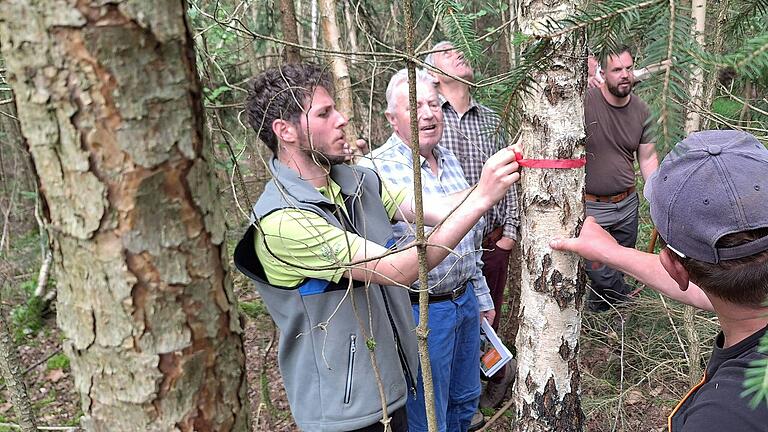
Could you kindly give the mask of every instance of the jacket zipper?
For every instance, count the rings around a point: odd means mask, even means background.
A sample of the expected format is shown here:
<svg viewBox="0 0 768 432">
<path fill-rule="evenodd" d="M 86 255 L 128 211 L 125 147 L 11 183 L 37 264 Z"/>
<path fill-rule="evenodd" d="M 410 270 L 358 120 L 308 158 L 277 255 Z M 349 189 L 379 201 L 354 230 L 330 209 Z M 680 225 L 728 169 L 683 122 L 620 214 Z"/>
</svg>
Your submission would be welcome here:
<svg viewBox="0 0 768 432">
<path fill-rule="evenodd" d="M 397 352 L 400 360 L 402 370 L 406 376 L 408 383 L 410 392 L 415 400 L 417 396 L 416 387 L 416 378 L 413 374 L 410 368 L 404 352 L 394 320 L 391 313 L 388 298 L 384 286 L 380 286 L 380 288 L 388 318 L 392 329 Z"/>
<path fill-rule="evenodd" d="M 344 404 L 349 404 L 351 397 L 351 393 L 353 381 L 353 372 L 356 349 L 356 340 L 357 336 L 353 334 L 350 336 L 350 340 L 348 362 L 346 383 L 344 397 Z"/>
<path fill-rule="evenodd" d="M 380 288 L 388 318 L 393 334 L 399 359 L 401 364 L 401 368 L 406 376 L 408 383 L 410 392 L 415 400 L 417 396 L 416 385 L 416 378 L 411 370 L 405 355 L 397 329 L 397 327 L 392 316 L 387 295 L 383 285 Z M 339 216 L 343 217 L 340 221 L 343 227 L 346 224 L 345 229 L 350 229 L 354 234 L 361 235 L 352 222 L 352 218 L 342 211 L 332 212 L 339 221 Z M 353 216 L 354 214 L 354 200 L 359 198 L 359 193 L 356 193 L 351 204 L 347 208 Z M 351 386 L 351 376 L 348 375 L 347 386 Z M 345 404 L 348 400 L 348 396 L 345 391 Z"/>
</svg>

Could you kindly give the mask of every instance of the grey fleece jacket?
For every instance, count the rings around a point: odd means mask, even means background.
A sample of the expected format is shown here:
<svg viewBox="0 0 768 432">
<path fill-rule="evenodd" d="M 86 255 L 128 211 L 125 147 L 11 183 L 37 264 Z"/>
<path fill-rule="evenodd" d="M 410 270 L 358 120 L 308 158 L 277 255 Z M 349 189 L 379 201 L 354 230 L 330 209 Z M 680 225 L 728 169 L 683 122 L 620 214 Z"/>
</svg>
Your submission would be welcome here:
<svg viewBox="0 0 768 432">
<path fill-rule="evenodd" d="M 354 282 L 348 296 L 349 281 L 345 279 L 336 284 L 320 279 L 306 279 L 296 287 L 281 287 L 268 284 L 254 249 L 254 229 L 252 225 L 235 250 L 235 265 L 253 280 L 280 332 L 278 360 L 293 415 L 299 427 L 306 431 L 347 431 L 374 424 L 382 418 L 382 406 L 370 356 L 369 347 L 373 348 L 389 413 L 402 407 L 415 383 L 418 361 L 411 303 L 407 292 L 401 288 Z M 338 165 L 332 167 L 330 176 L 340 187 L 345 199 L 348 217 L 337 218 L 334 204 L 290 168 L 273 158 L 270 164 L 273 176 L 252 211 L 256 221 L 277 210 L 291 207 L 314 212 L 335 226 L 354 232 L 370 241 L 386 246 L 394 243 L 390 222 L 382 203 L 380 180 L 374 171 L 361 167 Z M 353 302 L 359 319 L 354 315 Z"/>
</svg>

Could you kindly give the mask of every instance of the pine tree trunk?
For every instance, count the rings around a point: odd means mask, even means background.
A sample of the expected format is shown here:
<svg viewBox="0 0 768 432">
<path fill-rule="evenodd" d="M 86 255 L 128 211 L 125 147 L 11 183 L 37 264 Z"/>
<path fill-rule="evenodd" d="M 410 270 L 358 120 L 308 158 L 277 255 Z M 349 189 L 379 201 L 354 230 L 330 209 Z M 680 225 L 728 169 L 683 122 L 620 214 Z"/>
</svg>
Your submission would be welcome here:
<svg viewBox="0 0 768 432">
<path fill-rule="evenodd" d="M 280 0 L 280 8 L 282 25 L 283 37 L 284 40 L 298 45 L 299 43 L 296 16 L 293 0 Z M 283 55 L 284 62 L 289 63 L 301 63 L 301 58 L 299 48 L 295 46 L 285 45 Z"/>
<path fill-rule="evenodd" d="M 517 337 L 518 371 L 514 394 L 517 417 L 515 430 L 528 432 L 545 431 L 581 431 L 584 419 L 580 403 L 580 379 L 578 360 L 580 323 L 584 292 L 584 276 L 577 255 L 551 251 L 547 243 L 555 236 L 570 237 L 575 235 L 584 213 L 583 203 L 584 169 L 524 169 L 521 182 L 521 207 L 522 211 L 521 234 L 522 265 L 520 317 L 520 326 Z M 524 101 L 521 130 L 521 138 L 526 158 L 543 159 L 561 159 L 584 157 L 583 99 L 584 79 L 582 63 L 572 60 L 586 55 L 583 37 L 576 46 L 572 45 L 574 38 L 551 41 L 556 45 L 548 57 L 552 63 L 550 69 L 534 74 L 534 86 Z M 524 34 L 533 35 L 547 28 L 540 21 L 546 19 L 557 20 L 574 13 L 578 3 L 574 1 L 561 1 L 555 4 L 541 0 L 529 0 L 520 5 L 519 26 Z"/>
<path fill-rule="evenodd" d="M 0 10 L 0 42 L 16 97 L 22 129 L 32 155 L 51 222 L 54 258 L 58 277 L 57 321 L 66 336 L 64 348 L 71 361 L 75 385 L 81 396 L 84 429 L 95 431 L 223 431 L 248 429 L 248 409 L 241 328 L 226 260 L 223 217 L 211 171 L 209 150 L 203 147 L 203 116 L 192 41 L 185 19 L 185 2 L 82 1 L 77 3 L 61 0 L 6 0 Z"/>
<path fill-rule="evenodd" d="M 346 140 L 350 148 L 354 150 L 356 154 L 360 154 L 356 141 L 359 136 L 356 121 L 350 75 L 346 61 L 341 55 L 333 55 L 331 58 L 335 89 L 335 100 L 338 110 L 347 117 L 349 122 L 346 128 Z M 336 0 L 319 0 L 323 38 L 326 48 L 338 52 L 342 51 L 341 42 L 341 34 L 337 23 Z"/>
</svg>

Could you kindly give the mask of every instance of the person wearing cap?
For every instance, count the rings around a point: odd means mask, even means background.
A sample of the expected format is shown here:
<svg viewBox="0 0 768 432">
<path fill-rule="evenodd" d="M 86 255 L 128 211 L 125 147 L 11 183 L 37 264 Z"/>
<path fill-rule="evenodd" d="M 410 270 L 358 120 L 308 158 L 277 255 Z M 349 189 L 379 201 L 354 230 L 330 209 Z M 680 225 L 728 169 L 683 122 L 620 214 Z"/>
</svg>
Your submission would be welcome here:
<svg viewBox="0 0 768 432">
<path fill-rule="evenodd" d="M 484 224 L 481 220 L 466 234 L 445 259 L 427 274 L 428 287 L 422 287 L 417 280 L 411 285 L 412 311 L 417 323 L 420 318 L 418 290 L 429 289 L 428 327 L 429 331 L 427 340 L 434 388 L 434 399 L 438 431 L 467 432 L 478 405 L 481 389 L 479 361 L 480 343 L 480 316 L 492 323 L 494 318 L 494 304 L 482 270 L 480 246 Z M 424 70 L 416 70 L 416 88 L 419 155 L 418 159 L 421 169 L 421 187 L 424 199 L 438 202 L 469 187 L 459 162 L 453 153 L 439 144 L 443 134 L 443 114 L 433 79 Z M 385 143 L 370 153 L 369 158 L 360 160 L 357 164 L 375 169 L 386 184 L 399 187 L 414 188 L 410 118 L 408 100 L 408 76 L 405 68 L 392 75 L 386 91 L 387 107 L 386 116 L 394 132 Z M 406 404 L 410 432 L 426 432 L 428 428 L 422 372 L 419 368 L 415 398 L 410 396 Z M 415 242 L 416 228 L 414 223 L 398 222 L 393 225 L 397 248 Z M 427 234 L 434 228 L 428 226 Z"/>
<path fill-rule="evenodd" d="M 592 216 L 623 246 L 634 247 L 637 237 L 639 199 L 635 190 L 635 178 L 634 161 L 638 161 L 642 177 L 647 180 L 658 166 L 658 160 L 650 130 L 650 111 L 645 102 L 631 92 L 636 80 L 633 73 L 634 58 L 629 47 L 623 46 L 601 59 L 605 82 L 601 86 L 588 89 L 585 95 L 584 110 L 586 135 L 585 204 L 587 216 Z M 597 263 L 586 262 L 586 272 L 591 282 L 589 305 L 592 310 L 603 311 L 610 309 L 609 304 L 617 304 L 627 300 L 633 288 L 625 282 L 623 273 Z"/>
<path fill-rule="evenodd" d="M 763 401 L 753 410 L 749 405 L 749 397 L 743 397 L 745 373 L 751 362 L 768 358 L 768 353 L 758 352 L 758 343 L 768 327 L 768 225 L 768 149 L 753 136 L 744 132 L 719 130 L 693 133 L 674 148 L 647 182 L 644 193 L 650 203 L 651 216 L 666 246 L 657 256 L 620 245 L 589 216 L 586 220 L 578 237 L 573 239 L 555 239 L 550 243 L 553 249 L 574 252 L 591 261 L 603 263 L 626 273 L 668 297 L 699 308 L 715 312 L 721 327 L 703 378 L 672 411 L 668 420 L 669 432 L 767 431 L 768 425 L 768 405 Z"/>
</svg>

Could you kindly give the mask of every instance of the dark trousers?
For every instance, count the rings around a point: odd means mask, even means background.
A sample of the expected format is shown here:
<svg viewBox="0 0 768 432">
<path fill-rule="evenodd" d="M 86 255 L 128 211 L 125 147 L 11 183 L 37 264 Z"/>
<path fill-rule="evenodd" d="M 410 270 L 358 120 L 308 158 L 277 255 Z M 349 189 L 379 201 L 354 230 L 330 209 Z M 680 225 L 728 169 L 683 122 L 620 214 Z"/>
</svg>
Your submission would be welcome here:
<svg viewBox="0 0 768 432">
<path fill-rule="evenodd" d="M 626 247 L 634 248 L 637 239 L 638 219 L 638 209 L 639 199 L 636 193 L 632 193 L 625 199 L 617 203 L 607 203 L 586 201 L 586 215 L 595 217 L 597 223 L 613 236 L 618 243 Z M 623 273 L 602 264 L 585 261 L 586 272 L 591 281 L 590 303 L 602 303 L 604 298 L 610 302 L 619 301 L 632 291 L 632 287 L 625 282 Z"/>
<path fill-rule="evenodd" d="M 401 407 L 401 408 L 389 414 L 391 418 L 390 426 L 392 432 L 408 432 L 408 427 L 406 411 L 406 407 Z M 350 432 L 383 432 L 384 428 L 383 424 L 379 422 L 372 425 L 352 431 Z"/>
<path fill-rule="evenodd" d="M 483 273 L 486 279 L 494 305 L 496 317 L 491 325 L 494 330 L 498 330 L 505 297 L 504 295 L 508 274 L 509 259 L 511 251 L 498 248 L 495 244 L 501 236 L 501 226 L 488 235 L 483 242 L 484 251 L 482 256 L 483 266 Z M 500 382 L 504 377 L 506 372 L 506 368 L 501 368 L 489 381 Z"/>
</svg>

